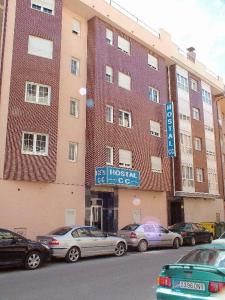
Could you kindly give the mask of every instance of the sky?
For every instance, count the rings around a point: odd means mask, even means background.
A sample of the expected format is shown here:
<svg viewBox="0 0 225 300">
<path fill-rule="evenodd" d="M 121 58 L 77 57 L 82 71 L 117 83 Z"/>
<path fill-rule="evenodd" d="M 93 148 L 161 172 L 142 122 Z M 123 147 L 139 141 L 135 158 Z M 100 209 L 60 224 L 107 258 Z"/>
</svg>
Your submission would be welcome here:
<svg viewBox="0 0 225 300">
<path fill-rule="evenodd" d="M 223 78 L 225 83 L 225 0 L 137 0 L 114 0 L 119 4 L 130 12 L 144 21 L 154 29 L 162 28 L 171 34 L 173 41 L 182 49 L 186 52 L 186 49 L 191 46 L 195 47 L 196 58 L 201 62 L 207 66 L 207 68 Z"/>
</svg>

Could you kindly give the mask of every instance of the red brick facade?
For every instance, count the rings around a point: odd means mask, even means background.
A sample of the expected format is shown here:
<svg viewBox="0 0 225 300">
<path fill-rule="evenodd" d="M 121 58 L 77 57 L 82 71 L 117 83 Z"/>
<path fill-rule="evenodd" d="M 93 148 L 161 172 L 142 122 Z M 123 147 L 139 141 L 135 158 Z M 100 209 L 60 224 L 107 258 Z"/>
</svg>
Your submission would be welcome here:
<svg viewBox="0 0 225 300">
<path fill-rule="evenodd" d="M 49 15 L 30 8 L 32 3 L 28 0 L 17 1 L 13 53 L 8 117 L 6 147 L 4 175 L 4 179 L 19 180 L 44 181 L 49 182 L 55 181 L 56 171 L 57 138 L 58 118 L 59 77 L 60 63 L 61 33 L 62 5 L 62 0 L 55 1 L 55 15 Z M 48 156 L 27 155 L 21 154 L 22 136 L 22 131 L 49 134 L 49 139 Z M 51 86 L 51 106 L 39 105 L 25 102 L 25 85 L 26 81 L 44 84 Z M 31 55 L 28 54 L 28 35 L 32 35 L 53 41 L 53 59 L 49 59 Z"/>
<path fill-rule="evenodd" d="M 170 178 L 170 164 L 169 160 L 166 156 L 165 119 L 165 108 L 164 104 L 168 101 L 167 78 L 167 70 L 164 59 L 158 56 L 159 70 L 157 71 L 149 67 L 147 60 L 148 54 L 148 49 L 139 44 L 114 28 L 111 27 L 96 17 L 89 21 L 88 40 L 88 99 L 94 100 L 94 106 L 87 109 L 87 141 L 86 184 L 93 187 L 94 181 L 95 167 L 101 166 L 105 166 L 106 158 L 105 152 L 106 146 L 110 146 L 114 148 L 114 166 L 119 168 L 119 149 L 123 149 L 132 151 L 132 168 L 141 172 L 141 189 L 146 190 L 165 191 L 169 191 L 171 187 Z M 119 122 L 118 117 L 119 109 L 132 113 L 132 128 L 126 128 L 119 126 Z M 118 87 L 118 71 L 122 72 L 131 76 L 131 91 Z M 119 50 L 117 46 L 118 35 L 119 35 L 129 40 L 131 45 L 131 54 L 129 55 Z M 163 173 L 155 173 L 151 171 L 151 156 L 157 156 L 162 157 L 163 163 Z M 161 137 L 155 137 L 150 135 L 149 124 L 150 120 L 160 122 L 161 126 Z M 152 102 L 148 98 L 148 87 L 150 86 L 160 91 L 160 104 Z M 105 108 L 107 104 L 114 106 L 114 120 L 113 124 L 105 122 Z M 105 79 L 105 68 L 107 64 L 113 68 L 113 83 L 107 83 Z M 106 44 L 106 28 L 112 29 L 114 41 L 112 45 Z"/>
</svg>

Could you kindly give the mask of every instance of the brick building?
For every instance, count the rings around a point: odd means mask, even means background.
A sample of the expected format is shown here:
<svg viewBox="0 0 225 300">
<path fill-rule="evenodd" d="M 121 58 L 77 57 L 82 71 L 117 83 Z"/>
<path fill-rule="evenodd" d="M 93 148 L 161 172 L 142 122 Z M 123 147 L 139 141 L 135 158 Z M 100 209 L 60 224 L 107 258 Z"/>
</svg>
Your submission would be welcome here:
<svg viewBox="0 0 225 300">
<path fill-rule="evenodd" d="M 0 2 L 1 42 L 0 103 L 0 202 L 2 208 L 0 214 L 1 226 L 17 230 L 29 236 L 45 233 L 59 226 L 74 224 L 94 224 L 106 231 L 115 231 L 128 223 L 156 220 L 165 226 L 169 223 L 182 220 L 193 221 L 207 221 L 224 220 L 224 112 L 224 85 L 222 79 L 207 72 L 207 68 L 196 60 L 193 49 L 189 49 L 188 55 L 183 55 L 165 30 L 157 32 L 136 22 L 103 0 L 6 0 Z M 173 101 L 175 112 L 176 156 L 173 160 L 167 156 L 165 105 L 169 101 Z"/>
</svg>

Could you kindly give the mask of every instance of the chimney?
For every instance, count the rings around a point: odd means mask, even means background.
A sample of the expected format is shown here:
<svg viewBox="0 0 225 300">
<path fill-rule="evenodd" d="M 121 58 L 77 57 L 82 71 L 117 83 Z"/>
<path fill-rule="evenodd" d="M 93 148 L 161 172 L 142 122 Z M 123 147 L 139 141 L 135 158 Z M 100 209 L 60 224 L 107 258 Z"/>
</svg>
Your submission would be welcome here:
<svg viewBox="0 0 225 300">
<path fill-rule="evenodd" d="M 195 63 L 196 56 L 195 49 L 194 47 L 190 47 L 186 49 L 188 50 L 187 54 L 187 58 L 193 62 Z"/>
</svg>

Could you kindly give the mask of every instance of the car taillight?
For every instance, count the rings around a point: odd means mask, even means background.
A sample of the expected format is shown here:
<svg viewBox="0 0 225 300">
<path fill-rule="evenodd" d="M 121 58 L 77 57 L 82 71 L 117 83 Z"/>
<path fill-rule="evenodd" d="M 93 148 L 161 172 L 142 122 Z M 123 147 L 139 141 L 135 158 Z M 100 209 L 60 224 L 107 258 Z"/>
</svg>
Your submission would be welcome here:
<svg viewBox="0 0 225 300">
<path fill-rule="evenodd" d="M 213 282 L 209 282 L 208 290 L 212 293 L 217 293 L 221 291 L 225 288 L 225 282 L 215 282 L 211 281 Z"/>
<path fill-rule="evenodd" d="M 49 244 L 51 246 L 55 246 L 59 245 L 59 241 L 55 239 L 52 239 Z"/>
<path fill-rule="evenodd" d="M 184 237 L 188 235 L 188 233 L 186 232 L 182 232 L 180 233 L 182 237 Z"/>
<path fill-rule="evenodd" d="M 170 277 L 159 276 L 157 281 L 158 285 L 164 287 L 171 287 L 172 285 L 172 281 Z"/>
<path fill-rule="evenodd" d="M 135 232 L 131 232 L 130 234 L 130 238 L 137 238 L 137 236 Z"/>
</svg>

